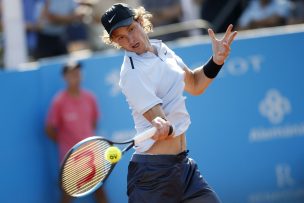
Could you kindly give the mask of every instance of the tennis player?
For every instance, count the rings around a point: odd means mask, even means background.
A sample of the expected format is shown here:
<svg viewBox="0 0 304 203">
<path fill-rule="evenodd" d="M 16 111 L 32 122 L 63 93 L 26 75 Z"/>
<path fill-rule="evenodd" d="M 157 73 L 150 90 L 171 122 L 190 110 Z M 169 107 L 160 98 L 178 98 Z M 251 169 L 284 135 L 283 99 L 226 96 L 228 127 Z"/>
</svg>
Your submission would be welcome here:
<svg viewBox="0 0 304 203">
<path fill-rule="evenodd" d="M 160 40 L 150 40 L 147 34 L 152 31 L 151 14 L 142 7 L 132 8 L 125 4 L 115 4 L 101 16 L 101 21 L 105 29 L 102 40 L 106 43 L 125 50 L 125 54 L 121 68 L 119 84 L 131 109 L 137 132 L 139 133 L 153 126 L 157 127 L 157 131 L 153 138 L 148 140 L 137 146 L 129 164 L 128 173 L 127 193 L 130 203 L 158 203 L 162 202 L 169 203 L 220 203 L 219 198 L 205 180 L 199 171 L 196 163 L 188 155 L 186 144 L 186 132 L 190 124 L 190 117 L 187 111 L 183 94 L 184 90 L 193 95 L 201 95 L 216 76 L 222 67 L 230 51 L 230 46 L 238 32 L 232 31 L 233 25 L 229 26 L 224 36 L 221 40 L 216 39 L 212 29 L 207 30 L 212 42 L 213 54 L 206 64 L 193 70 L 189 69 L 182 59 L 178 56 Z M 173 125 L 173 132 L 168 132 Z"/>
</svg>

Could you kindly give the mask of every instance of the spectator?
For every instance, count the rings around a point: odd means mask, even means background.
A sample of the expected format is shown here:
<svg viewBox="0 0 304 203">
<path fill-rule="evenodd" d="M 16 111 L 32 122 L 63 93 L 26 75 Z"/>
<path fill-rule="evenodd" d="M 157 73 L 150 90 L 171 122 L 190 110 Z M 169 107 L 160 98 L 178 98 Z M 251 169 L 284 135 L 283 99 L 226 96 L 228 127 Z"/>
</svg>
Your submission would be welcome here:
<svg viewBox="0 0 304 203">
<path fill-rule="evenodd" d="M 225 32 L 227 27 L 231 24 L 236 24 L 246 4 L 245 5 L 246 0 L 234 0 L 230 1 L 222 0 L 203 0 L 202 6 L 201 9 L 201 18 L 204 20 L 208 21 L 212 26 L 215 31 L 216 32 L 221 33 Z"/>
<path fill-rule="evenodd" d="M 81 88 L 81 64 L 77 63 L 68 63 L 63 68 L 62 74 L 66 83 L 66 89 L 57 94 L 52 103 L 47 117 L 46 130 L 47 135 L 58 144 L 59 149 L 60 161 L 62 161 L 65 155 L 71 147 L 83 139 L 94 135 L 94 130 L 96 129 L 98 117 L 98 107 L 94 96 L 89 92 Z M 106 198 L 102 188 L 101 188 L 96 191 L 96 200 L 101 203 L 101 202 L 106 203 Z M 71 201 L 71 197 L 64 193 L 61 202 L 64 203 Z"/>
<path fill-rule="evenodd" d="M 288 24 L 291 24 L 304 23 L 304 0 L 292 0 L 292 12 L 290 17 L 288 21 Z"/>
<path fill-rule="evenodd" d="M 183 14 L 182 11 L 182 6 L 180 0 L 167 0 L 157 1 L 145 0 L 141 0 L 141 5 L 149 12 L 153 15 L 152 23 L 155 27 L 177 23 L 181 22 L 181 18 Z M 168 33 L 168 34 L 157 37 L 159 39 L 165 41 L 169 41 L 177 39 L 177 38 L 185 36 L 185 33 Z"/>
<path fill-rule="evenodd" d="M 240 18 L 239 23 L 239 29 L 252 29 L 266 27 L 270 27 L 283 25 L 287 23 L 287 19 L 289 18 L 291 9 L 291 5 L 289 1 L 287 0 L 255 0 L 250 2 L 248 6 L 243 13 Z"/>
<path fill-rule="evenodd" d="M 187 22 L 193 20 L 200 19 L 200 9 L 202 6 L 203 0 L 181 0 L 182 11 L 183 15 L 182 16 L 182 20 L 183 22 Z M 193 29 L 188 31 L 188 35 L 191 36 L 195 36 L 203 34 L 201 33 L 203 32 L 199 29 L 195 29 L 195 28 Z"/>
<path fill-rule="evenodd" d="M 81 18 L 67 25 L 67 35 L 68 47 L 68 51 L 71 52 L 88 49 L 90 49 L 88 41 L 88 29 L 86 21 L 87 17 L 91 13 L 91 9 L 88 9 L 88 7 L 85 7 L 78 3 L 74 11 L 75 15 L 80 17 Z"/>
<path fill-rule="evenodd" d="M 75 39 L 78 41 L 84 37 L 85 29 L 80 25 L 84 14 L 75 12 L 77 7 L 77 3 L 72 0 L 46 0 L 38 7 L 39 19 L 42 26 L 41 30 L 38 34 L 36 57 L 39 58 L 49 57 L 61 55 L 68 53 L 68 42 L 75 41 Z M 73 36 L 67 36 L 67 33 L 73 33 Z"/>
<path fill-rule="evenodd" d="M 36 12 L 36 6 L 43 0 L 23 0 L 23 11 L 25 24 L 26 32 L 27 49 L 28 51 L 29 60 L 33 60 L 35 55 L 35 51 L 37 46 L 37 32 L 39 32 L 40 28 L 40 26 L 38 22 L 38 17 Z"/>
</svg>

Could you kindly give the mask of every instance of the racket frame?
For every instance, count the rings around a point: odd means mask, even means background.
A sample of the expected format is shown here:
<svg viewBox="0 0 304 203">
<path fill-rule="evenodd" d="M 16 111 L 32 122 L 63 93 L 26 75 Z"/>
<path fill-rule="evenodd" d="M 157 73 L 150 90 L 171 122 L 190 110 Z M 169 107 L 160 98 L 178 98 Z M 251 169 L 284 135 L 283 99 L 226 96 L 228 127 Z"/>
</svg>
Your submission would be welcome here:
<svg viewBox="0 0 304 203">
<path fill-rule="evenodd" d="M 105 141 L 109 143 L 109 146 L 113 146 L 115 144 L 123 145 L 124 144 L 129 144 L 129 145 L 122 149 L 122 155 L 134 146 L 134 141 L 133 139 L 126 141 L 122 142 L 118 142 L 112 141 L 100 136 L 91 136 L 81 141 L 75 145 L 68 151 L 63 160 L 61 164 L 59 181 L 62 188 L 63 188 L 63 178 L 62 176 L 65 164 L 73 153 L 84 144 L 87 143 L 100 140 Z M 64 192 L 71 196 L 76 197 L 80 197 L 88 195 L 94 192 L 105 183 L 115 166 L 118 162 L 114 163 L 111 163 L 111 165 L 110 169 L 102 181 L 101 181 L 97 184 L 87 191 L 82 193 L 76 194 L 72 194 L 74 195 L 68 194 L 65 190 Z"/>
</svg>

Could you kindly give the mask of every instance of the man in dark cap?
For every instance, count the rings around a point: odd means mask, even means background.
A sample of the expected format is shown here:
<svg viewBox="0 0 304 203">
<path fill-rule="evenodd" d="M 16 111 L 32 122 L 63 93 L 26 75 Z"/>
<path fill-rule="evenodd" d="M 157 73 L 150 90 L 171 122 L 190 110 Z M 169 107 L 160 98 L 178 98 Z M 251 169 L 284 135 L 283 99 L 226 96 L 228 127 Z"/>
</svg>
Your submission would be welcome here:
<svg viewBox="0 0 304 203">
<path fill-rule="evenodd" d="M 125 54 L 121 68 L 119 84 L 125 96 L 131 110 L 137 132 L 140 133 L 153 126 L 158 130 L 153 137 L 137 145 L 129 165 L 128 176 L 128 189 L 129 203 L 219 203 L 220 201 L 216 194 L 204 179 L 199 171 L 196 163 L 189 157 L 186 142 L 186 132 L 191 122 L 185 103 L 184 90 L 193 95 L 201 95 L 217 75 L 229 54 L 231 44 L 238 32 L 232 31 L 233 26 L 229 25 L 223 38 L 218 40 L 212 30 L 208 30 L 212 43 L 212 56 L 206 64 L 192 70 L 169 48 L 162 41 L 149 39 L 148 33 L 152 31 L 151 16 L 143 7 L 132 8 L 125 4 L 115 4 L 102 16 L 101 21 L 106 31 L 103 36 L 104 42 L 125 50 Z M 171 133 L 172 126 L 174 130 Z"/>
</svg>

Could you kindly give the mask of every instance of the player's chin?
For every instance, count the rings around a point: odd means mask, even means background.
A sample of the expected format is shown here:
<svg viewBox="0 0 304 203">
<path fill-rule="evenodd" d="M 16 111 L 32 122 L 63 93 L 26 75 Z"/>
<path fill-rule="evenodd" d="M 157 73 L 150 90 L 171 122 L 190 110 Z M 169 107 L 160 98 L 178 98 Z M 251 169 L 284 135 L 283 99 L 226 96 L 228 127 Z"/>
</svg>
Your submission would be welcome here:
<svg viewBox="0 0 304 203">
<path fill-rule="evenodd" d="M 136 45 L 131 47 L 132 52 L 135 52 L 137 54 L 142 54 L 146 52 L 146 51 L 140 43 L 136 44 Z"/>
</svg>

